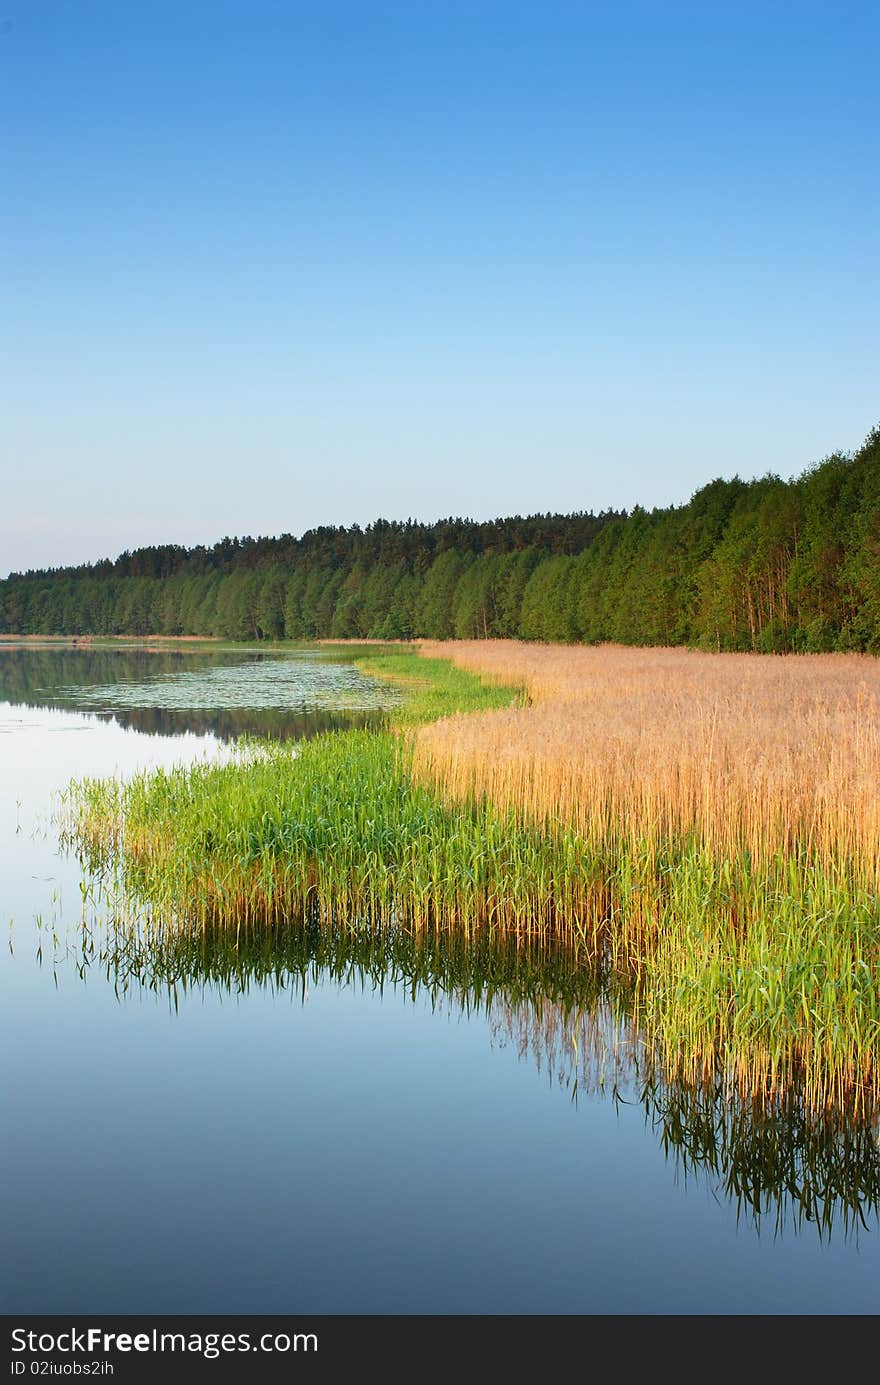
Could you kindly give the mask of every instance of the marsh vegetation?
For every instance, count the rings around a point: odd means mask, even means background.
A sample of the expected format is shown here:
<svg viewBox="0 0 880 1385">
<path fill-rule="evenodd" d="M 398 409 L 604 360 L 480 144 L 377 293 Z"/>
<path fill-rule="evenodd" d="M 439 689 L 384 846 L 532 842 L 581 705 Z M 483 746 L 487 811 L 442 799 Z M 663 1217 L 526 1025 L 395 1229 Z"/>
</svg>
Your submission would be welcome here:
<svg viewBox="0 0 880 1385">
<path fill-rule="evenodd" d="M 325 735 L 297 747 L 244 744 L 230 763 L 78 785 L 68 801 L 69 829 L 99 871 L 115 873 L 121 893 L 181 931 L 224 928 L 233 935 L 317 915 L 328 926 L 355 931 L 400 925 L 563 941 L 585 966 L 612 972 L 648 1045 L 666 1069 L 699 1079 L 722 1070 L 732 1091 L 783 1094 L 794 1084 L 816 1111 L 841 1101 L 871 1106 L 877 1094 L 880 1015 L 877 862 L 878 671 L 873 659 L 851 658 L 767 660 L 676 651 L 560 650 L 483 642 L 364 659 L 363 670 L 398 682 L 407 695 L 384 729 Z"/>
</svg>

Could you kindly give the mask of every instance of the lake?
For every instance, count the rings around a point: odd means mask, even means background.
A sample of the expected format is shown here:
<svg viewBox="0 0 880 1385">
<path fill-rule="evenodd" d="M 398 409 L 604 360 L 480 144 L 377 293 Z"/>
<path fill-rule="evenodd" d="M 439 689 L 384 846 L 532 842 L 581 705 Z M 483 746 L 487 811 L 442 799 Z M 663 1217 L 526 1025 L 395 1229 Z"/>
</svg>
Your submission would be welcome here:
<svg viewBox="0 0 880 1385">
<path fill-rule="evenodd" d="M 367 680 L 341 652 L 37 646 L 0 648 L 0 861 L 7 940 L 0 969 L 4 1101 L 2 1310 L 8 1313 L 564 1313 L 875 1313 L 880 1307 L 880 1156 L 874 1119 L 843 1111 L 819 1119 L 792 1090 L 782 1102 L 728 1101 L 721 1089 L 695 1091 L 652 1068 L 635 1033 L 599 975 L 587 974 L 562 950 L 400 931 L 351 939 L 314 928 L 282 928 L 239 944 L 208 937 L 156 944 L 146 928 L 112 929 L 106 901 L 60 836 L 58 796 L 72 777 L 118 773 L 223 754 L 237 735 L 303 736 L 378 720 L 395 690 Z"/>
</svg>

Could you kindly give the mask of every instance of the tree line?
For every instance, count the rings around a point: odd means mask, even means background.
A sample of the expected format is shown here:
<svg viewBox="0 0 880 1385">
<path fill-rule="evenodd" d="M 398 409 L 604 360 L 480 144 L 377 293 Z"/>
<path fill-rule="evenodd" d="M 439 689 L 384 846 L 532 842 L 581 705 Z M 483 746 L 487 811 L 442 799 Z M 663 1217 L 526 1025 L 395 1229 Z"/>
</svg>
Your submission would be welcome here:
<svg viewBox="0 0 880 1385">
<path fill-rule="evenodd" d="M 211 548 L 151 547 L 80 567 L 11 574 L 0 586 L 0 631 L 13 634 L 128 635 L 211 635 L 236 640 L 339 638 L 517 638 L 547 641 L 693 645 L 709 649 L 771 651 L 880 650 L 880 426 L 855 454 L 834 454 L 790 482 L 772 474 L 753 481 L 713 479 L 682 506 L 633 511 L 516 517 L 483 523 L 450 518 L 431 525 L 381 520 L 365 528 L 321 527 L 296 538 L 226 538 Z"/>
</svg>

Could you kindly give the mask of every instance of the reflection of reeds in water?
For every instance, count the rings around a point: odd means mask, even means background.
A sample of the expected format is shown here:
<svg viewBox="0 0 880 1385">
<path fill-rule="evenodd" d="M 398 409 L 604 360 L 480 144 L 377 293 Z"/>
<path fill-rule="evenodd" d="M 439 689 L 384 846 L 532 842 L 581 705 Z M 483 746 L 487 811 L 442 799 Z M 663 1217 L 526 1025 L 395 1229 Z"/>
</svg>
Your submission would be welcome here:
<svg viewBox="0 0 880 1385">
<path fill-rule="evenodd" d="M 563 946 L 477 930 L 468 937 L 463 933 L 429 927 L 414 930 L 401 925 L 350 929 L 347 919 L 336 927 L 315 901 L 302 915 L 280 923 L 273 929 L 217 926 L 185 927 L 163 924 L 158 916 L 129 910 L 127 896 L 114 897 L 113 891 L 97 885 L 88 895 L 90 916 L 78 936 L 72 957 L 83 974 L 92 966 L 103 970 L 120 996 L 140 988 L 165 993 L 175 1008 L 182 992 L 195 988 L 243 994 L 252 988 L 303 989 L 311 981 L 327 980 L 380 992 L 390 986 L 435 1004 L 450 1003 L 461 1012 L 479 1012 L 492 1006 L 499 997 L 508 1003 L 535 1004 L 550 997 L 567 1011 L 613 993 L 624 1006 L 626 997 L 602 971 L 585 967 L 579 954 Z"/>
<path fill-rule="evenodd" d="M 769 1223 L 776 1233 L 812 1225 L 823 1239 L 836 1230 L 855 1234 L 880 1214 L 880 1107 L 864 1092 L 848 1090 L 839 1103 L 826 1099 L 818 1109 L 813 1104 L 809 1073 L 780 1090 L 766 1084 L 762 1070 L 688 1071 L 669 1069 L 649 1047 L 631 1016 L 598 998 L 588 1008 L 572 1007 L 544 998 L 511 1001 L 498 997 L 489 1007 L 490 1025 L 497 1040 L 514 1044 L 521 1058 L 531 1060 L 574 1098 L 589 1091 L 640 1103 L 646 1123 L 684 1178 L 705 1177 L 759 1230 Z"/>
<path fill-rule="evenodd" d="M 665 1149 L 686 1175 L 706 1173 L 717 1179 L 726 1196 L 759 1226 L 769 1220 L 778 1233 L 789 1223 L 797 1227 L 813 1223 L 821 1237 L 828 1237 L 836 1226 L 853 1232 L 876 1220 L 880 1207 L 880 1158 L 876 1104 L 852 1101 L 851 1094 L 843 1107 L 828 1104 L 818 1113 L 808 1102 L 800 1085 L 792 1084 L 782 1092 L 744 1091 L 721 1077 L 696 1083 L 653 1076 L 643 1084 L 641 1096 L 647 1120 Z"/>
<path fill-rule="evenodd" d="M 490 1028 L 496 1043 L 513 1045 L 521 1059 L 527 1059 L 576 1100 L 578 1095 L 603 1091 L 617 1093 L 628 1088 L 638 1070 L 643 1040 L 626 1006 L 620 1003 L 622 993 L 618 987 L 616 1005 L 600 990 L 586 1010 L 583 1004 L 567 1005 L 547 995 L 533 996 L 523 1003 L 504 998 L 494 1001 L 489 1009 Z"/>
<path fill-rule="evenodd" d="M 821 1236 L 855 1233 L 880 1211 L 880 1153 L 877 1146 L 877 1109 L 865 1100 L 811 1107 L 807 1087 L 795 1081 L 782 1093 L 759 1089 L 757 1074 L 745 1084 L 737 1073 L 686 1073 L 665 1067 L 660 1056 L 651 1052 L 631 1014 L 629 989 L 614 972 L 586 967 L 576 951 L 548 940 L 538 943 L 476 929 L 469 938 L 448 929 L 332 927 L 314 907 L 309 916 L 270 930 L 184 929 L 128 917 L 109 901 L 107 921 L 85 924 L 73 958 L 82 975 L 95 968 L 102 970 L 121 998 L 143 989 L 166 995 L 175 1008 L 191 990 L 238 995 L 258 986 L 305 1000 L 311 989 L 328 982 L 380 993 L 387 990 L 453 1014 L 484 1015 L 494 1043 L 511 1046 L 574 1100 L 592 1094 L 641 1104 L 647 1126 L 685 1177 L 704 1177 L 760 1229 L 768 1223 L 777 1232 L 813 1224 Z"/>
</svg>

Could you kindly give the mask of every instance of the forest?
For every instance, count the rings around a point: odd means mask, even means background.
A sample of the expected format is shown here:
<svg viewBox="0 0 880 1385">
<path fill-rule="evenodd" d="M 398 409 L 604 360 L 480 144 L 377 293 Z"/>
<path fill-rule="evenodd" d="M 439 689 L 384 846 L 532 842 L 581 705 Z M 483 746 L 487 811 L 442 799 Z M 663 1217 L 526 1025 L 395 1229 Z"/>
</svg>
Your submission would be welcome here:
<svg viewBox="0 0 880 1385">
<path fill-rule="evenodd" d="M 488 522 L 448 519 L 432 524 L 378 520 L 365 528 L 328 526 L 276 538 L 225 538 L 211 548 L 164 545 L 77 567 L 14 573 L 0 583 L 0 633 L 13 634 L 216 636 L 233 640 L 516 638 L 535 641 L 694 646 L 707 649 L 775 652 L 853 650 L 880 652 L 880 425 L 855 454 L 834 454 L 788 482 L 773 474 L 753 481 L 714 479 L 679 507 L 507 518 Z"/>
</svg>

